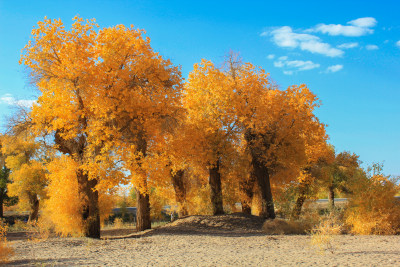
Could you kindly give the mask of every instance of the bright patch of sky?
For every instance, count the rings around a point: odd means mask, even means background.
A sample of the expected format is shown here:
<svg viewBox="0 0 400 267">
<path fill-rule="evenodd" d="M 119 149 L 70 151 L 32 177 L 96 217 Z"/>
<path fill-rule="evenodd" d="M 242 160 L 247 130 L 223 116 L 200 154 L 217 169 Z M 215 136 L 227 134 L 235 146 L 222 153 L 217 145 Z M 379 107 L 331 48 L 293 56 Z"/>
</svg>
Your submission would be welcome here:
<svg viewBox="0 0 400 267">
<path fill-rule="evenodd" d="M 187 77 L 194 64 L 205 58 L 220 64 L 228 50 L 239 51 L 244 60 L 264 68 L 282 89 L 293 84 L 306 84 L 321 99 L 322 105 L 317 111 L 319 119 L 326 124 L 331 143 L 340 151 L 346 150 L 357 153 L 366 165 L 376 162 L 384 162 L 386 173 L 400 175 L 400 107 L 398 103 L 400 98 L 400 21 L 398 13 L 400 2 L 394 0 L 368 1 L 350 1 L 338 0 L 321 5 L 321 1 L 253 1 L 246 3 L 242 1 L 155 1 L 147 0 L 59 1 L 47 0 L 35 1 L 22 0 L 18 1 L 0 1 L 0 123 L 4 131 L 5 117 L 12 115 L 13 106 L 31 106 L 39 93 L 29 85 L 24 67 L 18 64 L 21 50 L 29 40 L 32 27 L 46 16 L 50 18 L 61 18 L 68 29 L 77 13 L 84 18 L 95 18 L 100 27 L 108 27 L 123 24 L 145 29 L 155 51 L 168 58 L 175 64 L 181 65 L 183 76 Z"/>
</svg>

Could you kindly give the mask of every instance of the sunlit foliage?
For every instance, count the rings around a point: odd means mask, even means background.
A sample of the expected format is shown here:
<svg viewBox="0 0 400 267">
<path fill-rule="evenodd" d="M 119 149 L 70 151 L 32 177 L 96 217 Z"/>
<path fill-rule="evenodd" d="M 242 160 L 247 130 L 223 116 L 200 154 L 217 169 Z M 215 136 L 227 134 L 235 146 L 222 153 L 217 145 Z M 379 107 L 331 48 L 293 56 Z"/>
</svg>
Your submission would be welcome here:
<svg viewBox="0 0 400 267">
<path fill-rule="evenodd" d="M 394 197 L 399 190 L 398 181 L 389 177 L 385 176 L 380 171 L 368 176 L 363 173 L 359 173 L 357 178 L 352 183 L 350 188 L 352 192 L 351 197 L 346 215 L 346 223 L 351 226 L 351 232 L 358 234 L 396 234 L 400 232 L 400 201 Z"/>
</svg>

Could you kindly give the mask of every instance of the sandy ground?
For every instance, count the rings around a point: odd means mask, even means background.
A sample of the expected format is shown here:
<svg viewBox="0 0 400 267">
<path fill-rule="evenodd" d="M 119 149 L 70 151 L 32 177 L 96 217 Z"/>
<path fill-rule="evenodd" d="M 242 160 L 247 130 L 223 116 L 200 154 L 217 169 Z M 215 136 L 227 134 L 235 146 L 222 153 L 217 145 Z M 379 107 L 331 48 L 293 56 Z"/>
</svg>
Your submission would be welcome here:
<svg viewBox="0 0 400 267">
<path fill-rule="evenodd" d="M 306 235 L 266 235 L 261 232 L 262 221 L 255 217 L 239 215 L 211 216 L 193 216 L 182 219 L 144 234 L 131 235 L 127 238 L 96 240 L 85 238 L 50 238 L 41 242 L 29 242 L 25 240 L 15 238 L 11 243 L 16 253 L 8 266 L 131 266 L 135 265 L 144 266 L 291 266 L 295 265 L 316 266 L 400 266 L 400 236 L 357 236 L 345 235 L 337 236 L 332 243 L 335 248 L 334 253 L 328 252 L 323 253 L 310 244 L 311 237 Z M 112 235 L 117 233 L 107 233 Z"/>
</svg>

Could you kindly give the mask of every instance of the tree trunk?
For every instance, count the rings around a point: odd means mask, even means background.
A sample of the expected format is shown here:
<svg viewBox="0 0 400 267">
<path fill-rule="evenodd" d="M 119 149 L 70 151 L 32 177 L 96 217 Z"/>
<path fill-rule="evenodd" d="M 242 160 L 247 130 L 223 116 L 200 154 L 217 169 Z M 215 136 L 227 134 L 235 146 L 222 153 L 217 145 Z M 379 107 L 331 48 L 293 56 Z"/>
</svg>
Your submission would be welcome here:
<svg viewBox="0 0 400 267">
<path fill-rule="evenodd" d="M 3 203 L 4 205 L 3 201 L 4 203 L 3 196 L 4 195 L 0 194 L 0 218 L 4 218 L 3 207 Z"/>
<path fill-rule="evenodd" d="M 251 175 L 254 176 L 255 180 L 260 188 L 261 193 L 262 209 L 259 216 L 269 219 L 273 219 L 276 217 L 275 214 L 272 193 L 270 184 L 270 180 L 268 168 L 261 162 L 253 158 L 252 161 L 252 171 Z"/>
<path fill-rule="evenodd" d="M 147 229 L 151 229 L 150 205 L 149 200 L 149 194 L 146 192 L 142 192 L 138 189 L 136 187 L 137 204 L 136 219 L 137 217 L 136 224 L 136 228 L 138 232 L 143 231 Z"/>
<path fill-rule="evenodd" d="M 79 187 L 79 192 L 82 199 L 82 210 L 83 228 L 83 232 L 84 236 L 92 238 L 100 238 L 100 221 L 99 200 L 99 196 L 98 192 L 95 188 L 97 184 L 97 180 L 93 179 L 89 180 L 87 174 L 84 174 L 82 170 L 78 170 L 77 175 Z"/>
<path fill-rule="evenodd" d="M 215 166 L 209 168 L 209 183 L 211 191 L 211 202 L 213 210 L 213 215 L 217 215 L 224 214 L 223 206 L 222 191 L 221 179 L 220 172 L 220 160 L 218 159 Z"/>
<path fill-rule="evenodd" d="M 307 197 L 306 198 L 306 193 L 308 190 L 308 184 L 302 184 L 302 182 L 299 186 L 299 195 L 296 201 L 295 206 L 293 209 L 292 214 L 292 218 L 297 219 L 299 218 L 301 213 L 302 207 Z"/>
<path fill-rule="evenodd" d="M 334 187 L 332 186 L 331 186 L 327 189 L 329 189 L 328 193 L 329 209 L 332 211 L 333 210 L 335 206 L 334 201 L 335 195 L 334 191 Z"/>
<path fill-rule="evenodd" d="M 38 220 L 39 206 L 39 200 L 36 194 L 29 194 L 29 202 L 31 211 L 29 217 L 28 222 L 33 222 Z"/>
<path fill-rule="evenodd" d="M 183 178 L 184 174 L 184 170 L 179 170 L 174 173 L 171 172 L 171 176 L 174 189 L 175 193 L 176 202 L 178 203 L 178 216 L 180 217 L 187 216 L 188 212 L 186 204 L 186 190 Z"/>
<path fill-rule="evenodd" d="M 247 180 L 244 180 L 240 182 L 241 199 L 242 211 L 242 212 L 247 214 L 251 214 L 251 205 L 253 197 L 253 191 L 255 182 L 252 176 Z"/>
</svg>

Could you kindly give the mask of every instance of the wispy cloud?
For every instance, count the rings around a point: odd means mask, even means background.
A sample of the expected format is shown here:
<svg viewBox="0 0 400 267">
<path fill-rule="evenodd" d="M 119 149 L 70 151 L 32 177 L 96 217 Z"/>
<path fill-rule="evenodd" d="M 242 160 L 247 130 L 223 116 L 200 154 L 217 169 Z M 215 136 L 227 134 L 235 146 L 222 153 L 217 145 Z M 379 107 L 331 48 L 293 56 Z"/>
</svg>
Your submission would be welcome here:
<svg viewBox="0 0 400 267">
<path fill-rule="evenodd" d="M 396 42 L 396 46 L 400 48 L 400 40 Z"/>
<path fill-rule="evenodd" d="M 337 46 L 338 48 L 343 49 L 349 49 L 354 48 L 359 46 L 360 45 L 356 42 L 352 42 L 354 43 L 344 43 L 340 45 Z"/>
<path fill-rule="evenodd" d="M 365 49 L 366 48 L 368 50 L 377 50 L 380 48 L 376 45 L 370 44 L 371 45 L 366 45 Z"/>
<path fill-rule="evenodd" d="M 374 31 L 372 27 L 376 26 L 377 22 L 375 18 L 371 17 L 363 17 L 365 18 L 360 18 L 347 22 L 348 25 L 336 24 L 318 24 L 315 28 L 308 30 L 311 32 L 319 32 L 333 36 L 337 36 L 339 35 L 357 37 L 373 33 Z"/>
<path fill-rule="evenodd" d="M 293 73 L 293 71 L 284 71 L 282 72 L 286 75 L 292 75 Z"/>
<path fill-rule="evenodd" d="M 343 69 L 343 65 L 341 65 L 337 64 L 339 65 L 334 65 L 327 67 L 326 71 L 324 72 L 327 73 L 332 73 L 337 72 Z"/>
<path fill-rule="evenodd" d="M 273 30 L 270 32 L 266 31 L 260 35 L 265 36 L 272 35 L 272 41 L 278 46 L 288 48 L 299 48 L 304 51 L 320 54 L 331 57 L 335 57 L 342 56 L 344 52 L 339 49 L 331 47 L 331 45 L 327 43 L 322 42 L 320 38 L 314 35 L 309 34 L 305 33 L 295 33 L 290 26 L 284 26 Z"/>
<path fill-rule="evenodd" d="M 275 55 L 274 54 L 270 54 L 266 57 L 269 59 L 274 59 L 275 57 Z"/>
<path fill-rule="evenodd" d="M 289 75 L 293 74 L 293 71 L 304 71 L 313 69 L 321 67 L 320 66 L 320 64 L 315 63 L 311 61 L 293 60 L 288 60 L 288 57 L 285 56 L 283 57 L 278 58 L 278 60 L 274 62 L 274 66 L 280 68 L 284 68 L 286 69 L 282 72 L 285 74 Z"/>
<path fill-rule="evenodd" d="M 14 98 L 11 94 L 4 94 L 4 95 L 0 97 L 0 104 L 5 104 L 15 106 L 25 107 L 29 108 L 37 101 L 35 100 L 18 100 Z"/>
</svg>

